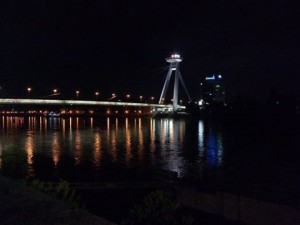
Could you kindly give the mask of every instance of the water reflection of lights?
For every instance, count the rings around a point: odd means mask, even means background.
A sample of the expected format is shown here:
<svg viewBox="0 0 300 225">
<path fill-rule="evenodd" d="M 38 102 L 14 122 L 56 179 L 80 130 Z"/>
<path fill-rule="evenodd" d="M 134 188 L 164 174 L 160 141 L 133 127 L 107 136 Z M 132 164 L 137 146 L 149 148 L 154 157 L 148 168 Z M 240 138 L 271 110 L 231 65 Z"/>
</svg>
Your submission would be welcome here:
<svg viewBox="0 0 300 225">
<path fill-rule="evenodd" d="M 155 119 L 150 119 L 150 157 L 152 161 L 154 158 L 154 152 L 156 147 L 155 146 Z"/>
<path fill-rule="evenodd" d="M 61 130 L 62 128 L 62 134 L 64 140 L 66 133 L 66 121 L 63 117 L 62 119 L 62 126 Z"/>
<path fill-rule="evenodd" d="M 80 129 L 79 128 L 79 119 L 80 118 L 76 117 L 76 130 Z"/>
<path fill-rule="evenodd" d="M 82 141 L 81 136 L 79 130 L 76 130 L 75 135 L 75 140 L 74 153 L 75 163 L 76 165 L 80 164 L 81 160 L 82 150 Z"/>
<path fill-rule="evenodd" d="M 110 132 L 110 119 L 111 118 L 107 117 L 107 132 L 108 136 Z"/>
<path fill-rule="evenodd" d="M 221 134 L 214 134 L 212 128 L 210 128 L 208 134 L 207 140 L 207 144 L 206 149 L 207 149 L 206 158 L 207 164 L 211 166 L 218 166 L 222 164 L 223 156 L 223 142 Z"/>
<path fill-rule="evenodd" d="M 118 153 L 117 149 L 118 137 L 118 118 L 116 118 L 115 121 L 115 126 L 111 133 L 110 140 L 109 140 L 106 142 L 109 143 L 109 141 L 110 141 L 109 148 L 111 151 L 111 155 L 113 159 L 114 163 L 117 159 Z"/>
<path fill-rule="evenodd" d="M 115 132 L 112 132 L 111 139 L 111 143 L 110 147 L 112 158 L 113 156 L 113 161 L 116 161 L 117 159 L 117 143 L 118 137 L 117 126 Z"/>
<path fill-rule="evenodd" d="M 102 146 L 101 141 L 101 137 L 99 132 L 96 132 L 94 135 L 94 143 L 93 150 L 94 160 L 93 162 L 95 166 L 99 167 L 101 162 L 101 150 Z"/>
<path fill-rule="evenodd" d="M 159 136 L 158 136 L 160 140 L 159 139 L 160 144 L 159 149 L 160 149 L 161 157 L 165 162 L 165 168 L 168 170 L 175 172 L 178 174 L 182 173 L 181 172 L 182 162 L 182 155 L 181 157 L 182 151 L 181 153 L 183 142 L 183 137 L 185 136 L 184 131 L 183 121 L 180 121 L 172 119 L 162 119 L 158 122 L 160 122 L 160 128 L 158 132 Z"/>
<path fill-rule="evenodd" d="M 24 125 L 24 118 L 9 116 L 2 116 L 2 118 L 0 122 L 1 123 L 2 131 L 3 133 L 5 130 L 11 132 L 15 131 L 19 128 Z"/>
<path fill-rule="evenodd" d="M 48 121 L 47 118 L 44 118 L 43 122 L 44 120 L 44 130 L 47 131 L 48 127 L 47 129 L 48 125 Z"/>
<path fill-rule="evenodd" d="M 43 118 L 41 117 L 39 117 L 39 129 L 40 133 L 42 133 L 43 127 Z"/>
<path fill-rule="evenodd" d="M 33 161 L 33 147 L 34 149 L 33 140 L 32 134 L 33 135 L 31 132 L 28 132 L 25 144 L 25 146 L 27 157 L 27 161 L 28 167 L 32 167 Z"/>
<path fill-rule="evenodd" d="M 94 123 L 94 118 L 92 116 L 90 119 L 90 125 L 91 131 L 93 129 Z"/>
<path fill-rule="evenodd" d="M 72 117 L 70 117 L 69 120 L 69 130 L 72 131 Z"/>
<path fill-rule="evenodd" d="M 117 127 L 113 127 L 109 117 L 107 117 L 107 135 L 106 137 L 107 149 L 109 149 L 109 152 L 112 157 L 113 157 L 113 161 L 116 161 L 117 157 L 117 148 L 116 146 L 117 142 L 116 137 L 116 130 L 118 129 Z M 117 126 L 117 117 L 115 121 L 115 122 Z"/>
<path fill-rule="evenodd" d="M 128 123 L 128 118 L 126 118 L 125 121 L 125 152 L 126 150 L 125 155 L 126 165 L 129 166 L 131 158 L 132 158 L 131 140 L 131 134 Z"/>
<path fill-rule="evenodd" d="M 53 162 L 55 167 L 57 167 L 58 163 L 60 159 L 60 146 L 58 138 L 58 134 L 56 131 L 53 135 L 52 144 L 52 156 Z"/>
<path fill-rule="evenodd" d="M 138 120 L 138 154 L 141 160 L 144 152 L 144 139 L 142 127 L 142 122 L 140 117 Z"/>
<path fill-rule="evenodd" d="M 161 155 L 164 159 L 166 150 L 167 149 L 166 142 L 168 131 L 168 120 L 166 119 L 161 119 L 160 122 L 161 123 L 160 130 L 160 134 L 161 150 Z"/>
<path fill-rule="evenodd" d="M 199 155 L 201 158 L 204 154 L 205 149 L 204 146 L 204 122 L 201 120 L 199 120 L 198 125 L 198 149 Z"/>
</svg>

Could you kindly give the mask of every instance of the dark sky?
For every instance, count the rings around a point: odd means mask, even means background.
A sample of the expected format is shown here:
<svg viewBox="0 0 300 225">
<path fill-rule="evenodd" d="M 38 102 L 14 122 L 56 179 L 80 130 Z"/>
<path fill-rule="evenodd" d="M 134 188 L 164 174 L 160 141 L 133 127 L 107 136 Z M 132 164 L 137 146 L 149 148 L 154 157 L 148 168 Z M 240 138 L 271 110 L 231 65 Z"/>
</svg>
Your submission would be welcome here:
<svg viewBox="0 0 300 225">
<path fill-rule="evenodd" d="M 26 92 L 26 87 L 30 85 L 33 89 L 32 95 L 39 97 L 49 94 L 53 88 L 58 88 L 64 96 L 74 95 L 76 89 L 80 90 L 83 96 L 93 96 L 94 90 L 99 90 L 103 99 L 115 92 L 120 96 L 128 92 L 134 95 L 159 96 L 162 88 L 168 64 L 165 60 L 172 52 L 179 52 L 184 59 L 180 68 L 183 78 L 190 93 L 196 101 L 199 97 L 199 84 L 204 77 L 215 73 L 222 74 L 225 79 L 227 96 L 230 100 L 239 93 L 252 97 L 262 99 L 267 97 L 272 89 L 284 92 L 294 92 L 300 95 L 299 52 L 299 5 L 297 1 L 250 1 L 244 0 L 218 1 L 214 0 L 200 1 L 113 1 L 14 1 L 0 2 L 0 83 L 1 87 L 0 96 L 23 96 Z"/>
</svg>

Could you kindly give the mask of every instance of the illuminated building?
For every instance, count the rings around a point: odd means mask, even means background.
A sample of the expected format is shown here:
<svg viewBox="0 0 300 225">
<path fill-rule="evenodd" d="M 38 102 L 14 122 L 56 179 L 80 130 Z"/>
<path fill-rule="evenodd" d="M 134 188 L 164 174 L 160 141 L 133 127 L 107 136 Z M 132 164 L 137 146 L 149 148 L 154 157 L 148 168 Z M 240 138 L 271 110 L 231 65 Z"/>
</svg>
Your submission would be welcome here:
<svg viewBox="0 0 300 225">
<path fill-rule="evenodd" d="M 201 86 L 201 92 L 202 98 L 199 102 L 199 105 L 205 103 L 205 105 L 208 105 L 216 103 L 220 103 L 224 104 L 225 102 L 225 94 L 224 81 L 222 75 L 215 75 L 214 73 L 214 75 L 207 77 L 205 77 L 205 80 L 200 84 Z"/>
</svg>

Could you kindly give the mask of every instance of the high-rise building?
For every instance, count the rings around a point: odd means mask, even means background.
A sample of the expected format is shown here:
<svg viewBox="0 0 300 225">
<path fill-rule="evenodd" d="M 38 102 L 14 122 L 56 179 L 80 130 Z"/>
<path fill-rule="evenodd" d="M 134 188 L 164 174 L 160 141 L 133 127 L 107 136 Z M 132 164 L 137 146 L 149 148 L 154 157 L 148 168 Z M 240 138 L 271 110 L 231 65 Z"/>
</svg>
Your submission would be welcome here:
<svg viewBox="0 0 300 225">
<path fill-rule="evenodd" d="M 205 77 L 205 80 L 200 84 L 201 86 L 201 94 L 202 98 L 199 102 L 199 105 L 211 105 L 209 104 L 219 103 L 224 104 L 225 102 L 225 92 L 224 83 L 222 75 L 215 75 L 214 73 L 214 75 L 207 77 Z"/>
</svg>

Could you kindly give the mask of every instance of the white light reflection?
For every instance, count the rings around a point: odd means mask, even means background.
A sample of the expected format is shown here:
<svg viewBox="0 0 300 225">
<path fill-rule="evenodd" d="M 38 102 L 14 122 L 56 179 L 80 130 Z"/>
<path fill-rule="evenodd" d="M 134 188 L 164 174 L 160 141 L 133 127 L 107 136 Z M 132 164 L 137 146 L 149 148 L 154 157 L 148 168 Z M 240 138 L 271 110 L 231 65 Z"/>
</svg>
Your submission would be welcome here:
<svg viewBox="0 0 300 225">
<path fill-rule="evenodd" d="M 161 119 L 160 122 L 161 123 L 160 128 L 160 135 L 161 151 L 161 155 L 163 159 L 164 159 L 166 155 L 164 154 L 166 154 L 167 146 L 166 146 L 168 131 L 169 129 L 168 124 L 168 120 L 166 119 Z"/>
<path fill-rule="evenodd" d="M 167 159 L 168 165 L 168 170 L 172 171 L 177 173 L 177 176 L 180 176 L 181 172 L 181 165 L 182 157 L 179 155 L 181 154 L 178 143 L 179 139 L 179 130 L 180 124 L 181 122 L 176 120 L 170 119 L 168 125 L 167 135 L 169 138 L 169 144 L 168 160 Z"/>
<path fill-rule="evenodd" d="M 168 128 L 168 133 L 167 131 L 169 138 L 171 152 L 172 150 L 174 154 L 174 151 L 177 145 L 178 131 L 177 129 L 174 133 L 174 121 L 172 118 L 170 121 L 169 119 Z M 174 134 L 176 134 L 176 138 L 175 136 Z"/>
<path fill-rule="evenodd" d="M 158 132 L 160 140 L 159 142 L 161 143 L 160 147 L 161 159 L 166 163 L 164 167 L 165 167 L 165 169 L 169 171 L 176 172 L 177 176 L 180 176 L 181 172 L 182 162 L 183 157 L 182 156 L 182 150 L 179 146 L 179 142 L 182 142 L 181 138 L 180 140 L 180 135 L 184 136 L 184 129 L 182 126 L 183 121 L 181 121 L 170 119 L 162 119 L 158 122 L 160 122 L 160 128 Z M 181 135 L 179 130 L 183 132 Z"/>
<path fill-rule="evenodd" d="M 199 155 L 201 158 L 204 154 L 205 149 L 204 148 L 204 122 L 201 120 L 199 120 L 198 125 L 198 149 Z"/>
</svg>

